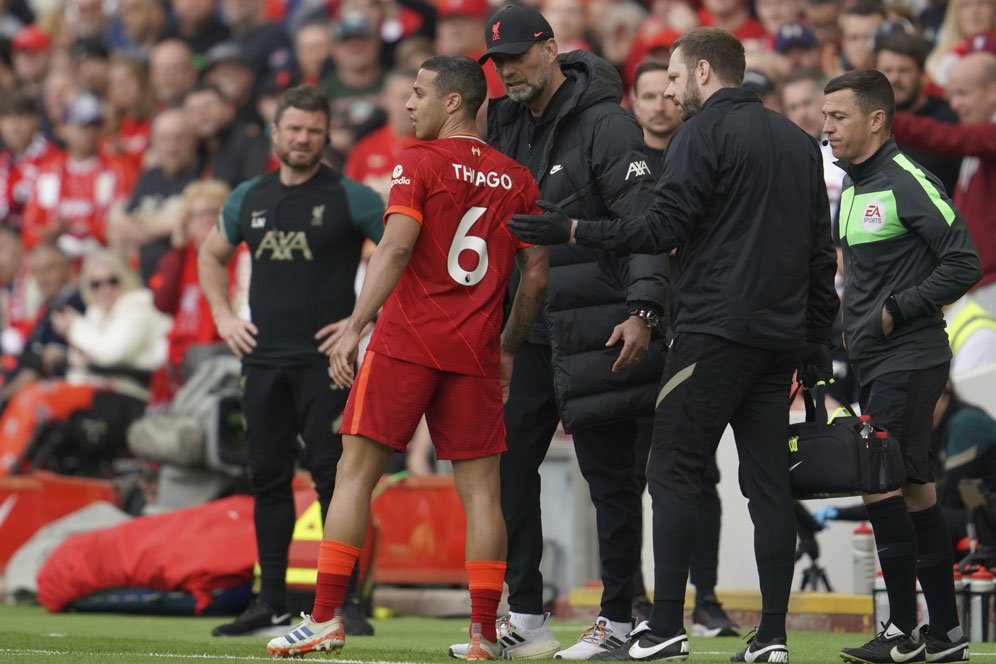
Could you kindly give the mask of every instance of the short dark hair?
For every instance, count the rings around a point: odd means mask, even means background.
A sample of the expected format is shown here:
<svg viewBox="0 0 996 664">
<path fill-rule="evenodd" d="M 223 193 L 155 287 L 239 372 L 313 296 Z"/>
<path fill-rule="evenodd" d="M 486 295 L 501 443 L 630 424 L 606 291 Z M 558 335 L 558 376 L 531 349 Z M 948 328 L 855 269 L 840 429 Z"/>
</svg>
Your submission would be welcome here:
<svg viewBox="0 0 996 664">
<path fill-rule="evenodd" d="M 879 0 L 858 0 L 852 7 L 846 8 L 842 11 L 842 15 L 846 15 L 867 16 L 878 15 L 884 18 L 888 17 L 887 11 L 885 5 Z"/>
<path fill-rule="evenodd" d="M 894 53 L 911 58 L 916 64 L 920 72 L 924 71 L 929 49 L 925 40 L 918 36 L 904 32 L 893 32 L 876 40 L 875 51 L 876 56 L 883 51 Z"/>
<path fill-rule="evenodd" d="M 293 108 L 308 112 L 319 112 L 325 114 L 327 124 L 331 118 L 331 111 L 329 100 L 314 85 L 304 84 L 286 90 L 279 99 L 274 116 L 274 124 L 279 124 L 284 111 L 289 108 Z"/>
<path fill-rule="evenodd" d="M 639 64 L 635 72 L 634 77 L 633 89 L 634 93 L 638 87 L 640 79 L 644 74 L 659 71 L 667 72 L 669 66 L 667 61 L 655 59 L 646 59 Z"/>
<path fill-rule="evenodd" d="M 433 56 L 423 62 L 420 69 L 436 72 L 435 85 L 442 94 L 457 93 L 462 97 L 467 117 L 474 118 L 485 99 L 487 94 L 487 84 L 483 69 L 477 62 L 466 56 Z"/>
<path fill-rule="evenodd" d="M 20 91 L 16 91 L 0 97 L 0 117 L 16 115 L 38 115 L 40 110 L 38 101 L 35 97 Z"/>
<path fill-rule="evenodd" d="M 867 116 L 877 110 L 885 111 L 886 119 L 885 131 L 890 132 L 895 111 L 895 97 L 893 89 L 886 76 L 877 70 L 871 69 L 860 69 L 845 73 L 830 80 L 824 88 L 825 94 L 851 89 L 858 105 Z"/>
<path fill-rule="evenodd" d="M 742 86 L 746 66 L 743 44 L 730 33 L 718 28 L 710 27 L 700 27 L 687 32 L 674 42 L 671 52 L 681 49 L 684 62 L 689 69 L 693 68 L 698 61 L 703 60 L 709 63 L 721 81 L 729 85 Z"/>
<path fill-rule="evenodd" d="M 221 99 L 222 101 L 231 103 L 231 101 L 217 84 L 201 82 L 197 84 L 185 94 L 184 99 L 193 95 L 207 92 L 213 94 Z"/>
</svg>

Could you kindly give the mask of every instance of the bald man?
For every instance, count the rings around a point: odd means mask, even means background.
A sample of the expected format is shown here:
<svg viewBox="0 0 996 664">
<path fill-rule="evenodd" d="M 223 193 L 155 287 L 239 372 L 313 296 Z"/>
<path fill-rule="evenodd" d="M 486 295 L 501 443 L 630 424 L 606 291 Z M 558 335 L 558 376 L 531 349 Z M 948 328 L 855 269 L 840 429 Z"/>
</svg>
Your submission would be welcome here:
<svg viewBox="0 0 996 664">
<path fill-rule="evenodd" d="M 197 72 L 193 63 L 193 54 L 189 46 L 179 39 L 167 39 L 154 46 L 150 54 L 150 80 L 157 103 L 163 107 L 178 105 L 197 82 Z"/>
<path fill-rule="evenodd" d="M 179 109 L 168 109 L 155 116 L 151 131 L 150 146 L 156 165 L 143 171 L 137 181 L 130 198 L 121 210 L 117 210 L 111 215 L 108 232 L 110 243 L 125 254 L 138 254 L 142 278 L 147 282 L 155 272 L 159 260 L 170 248 L 169 238 L 180 217 L 179 210 L 182 191 L 187 185 L 198 178 L 197 138 L 185 112 Z"/>
<path fill-rule="evenodd" d="M 953 198 L 954 202 L 965 218 L 982 261 L 983 277 L 970 295 L 992 315 L 996 315 L 996 234 L 993 230 L 992 211 L 996 205 L 996 90 L 996 56 L 987 52 L 978 52 L 965 55 L 952 68 L 947 91 L 950 105 L 959 117 L 961 125 L 951 125 L 902 113 L 897 114 L 892 128 L 896 140 L 909 146 L 947 156 L 964 158 Z"/>
</svg>

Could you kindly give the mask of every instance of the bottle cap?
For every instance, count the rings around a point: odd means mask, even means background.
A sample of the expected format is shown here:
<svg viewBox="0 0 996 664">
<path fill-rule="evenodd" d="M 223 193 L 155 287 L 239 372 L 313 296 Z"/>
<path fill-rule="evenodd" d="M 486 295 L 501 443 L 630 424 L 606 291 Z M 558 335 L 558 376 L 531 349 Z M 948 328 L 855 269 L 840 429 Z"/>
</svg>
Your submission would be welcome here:
<svg viewBox="0 0 996 664">
<path fill-rule="evenodd" d="M 889 434 L 885 431 L 876 431 L 875 434 L 875 438 L 880 439 L 887 439 Z"/>
<path fill-rule="evenodd" d="M 853 532 L 854 535 L 869 535 L 873 534 L 873 530 L 872 530 L 867 522 L 861 522 L 855 529 Z"/>
<path fill-rule="evenodd" d="M 871 420 L 871 416 L 867 414 L 864 414 L 859 417 L 860 421 L 864 423 L 869 423 Z"/>
</svg>

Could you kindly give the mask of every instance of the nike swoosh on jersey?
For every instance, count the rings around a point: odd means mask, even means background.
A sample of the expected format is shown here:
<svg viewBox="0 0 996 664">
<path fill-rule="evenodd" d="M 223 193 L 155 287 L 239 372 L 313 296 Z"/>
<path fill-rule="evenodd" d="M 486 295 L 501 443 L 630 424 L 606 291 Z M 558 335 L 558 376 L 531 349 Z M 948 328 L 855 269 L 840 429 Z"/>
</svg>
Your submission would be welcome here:
<svg viewBox="0 0 996 664">
<path fill-rule="evenodd" d="M 916 648 L 907 653 L 903 653 L 898 646 L 893 646 L 890 652 L 890 656 L 894 662 L 901 663 L 910 661 L 919 654 L 923 647 Z"/>
<path fill-rule="evenodd" d="M 535 38 L 540 36 L 544 33 L 541 31 L 533 34 L 534 39 Z"/>
<path fill-rule="evenodd" d="M 552 167 L 549 173 L 551 174 L 551 175 L 556 173 L 563 169 L 562 165 L 559 164 Z"/>
<path fill-rule="evenodd" d="M 290 613 L 284 613 L 286 614 L 276 615 L 271 617 L 271 624 L 276 625 L 285 620 L 290 619 L 291 615 Z"/>
<path fill-rule="evenodd" d="M 790 472 L 794 470 L 796 468 L 804 462 L 802 461 L 800 461 L 789 467 Z"/>
<path fill-rule="evenodd" d="M 687 636 L 682 634 L 648 648 L 645 648 L 639 645 L 639 640 L 630 647 L 629 651 L 629 655 L 635 659 L 640 659 L 648 657 L 658 653 L 671 645 L 677 641 L 685 641 L 682 648 L 682 652 L 687 652 L 688 647 L 687 642 Z"/>
</svg>

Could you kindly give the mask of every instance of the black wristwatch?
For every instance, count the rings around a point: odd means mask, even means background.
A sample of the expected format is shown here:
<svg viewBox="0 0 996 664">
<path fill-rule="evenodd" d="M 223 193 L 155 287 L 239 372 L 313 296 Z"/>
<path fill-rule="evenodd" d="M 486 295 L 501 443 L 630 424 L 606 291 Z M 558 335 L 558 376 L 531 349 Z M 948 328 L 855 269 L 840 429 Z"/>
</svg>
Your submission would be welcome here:
<svg viewBox="0 0 996 664">
<path fill-rule="evenodd" d="M 640 318 L 645 325 L 649 328 L 658 328 L 660 321 L 660 315 L 654 310 L 642 308 L 635 308 L 628 311 L 628 315 Z"/>
</svg>

